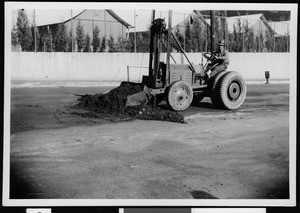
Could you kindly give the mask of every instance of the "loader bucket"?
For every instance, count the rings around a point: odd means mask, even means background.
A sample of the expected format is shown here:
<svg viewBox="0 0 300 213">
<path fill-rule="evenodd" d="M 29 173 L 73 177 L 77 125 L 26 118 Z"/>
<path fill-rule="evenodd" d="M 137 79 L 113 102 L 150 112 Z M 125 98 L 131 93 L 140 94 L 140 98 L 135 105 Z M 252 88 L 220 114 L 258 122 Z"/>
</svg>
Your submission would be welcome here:
<svg viewBox="0 0 300 213">
<path fill-rule="evenodd" d="M 150 89 L 146 86 L 145 85 L 143 91 L 137 93 L 129 96 L 127 96 L 126 100 L 125 107 L 130 106 L 134 106 L 146 104 L 148 103 L 150 95 L 149 90 Z"/>
</svg>

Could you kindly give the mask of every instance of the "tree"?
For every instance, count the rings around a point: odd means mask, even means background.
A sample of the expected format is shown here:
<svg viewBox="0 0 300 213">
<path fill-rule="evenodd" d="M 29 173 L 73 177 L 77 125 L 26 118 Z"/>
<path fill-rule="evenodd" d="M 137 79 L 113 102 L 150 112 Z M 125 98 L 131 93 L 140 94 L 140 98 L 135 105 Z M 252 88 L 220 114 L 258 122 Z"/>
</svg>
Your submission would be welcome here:
<svg viewBox="0 0 300 213">
<path fill-rule="evenodd" d="M 286 36 L 280 36 L 276 37 L 275 42 L 276 46 L 275 44 L 275 51 L 278 52 L 289 52 L 290 42 L 290 36 L 288 35 L 284 35 Z"/>
<path fill-rule="evenodd" d="M 116 45 L 116 51 L 119 52 L 130 52 L 132 48 L 132 44 L 129 39 L 124 38 L 120 37 L 118 37 Z"/>
<path fill-rule="evenodd" d="M 217 43 L 224 38 L 223 31 L 222 33 L 220 18 L 216 17 L 214 20 L 215 26 L 215 36 L 216 40 L 215 44 L 216 46 L 214 48 L 216 51 L 217 47 Z"/>
<path fill-rule="evenodd" d="M 237 29 L 236 38 L 235 42 L 236 40 L 236 52 L 243 52 L 244 48 L 244 39 L 243 28 L 241 19 L 239 18 L 237 21 L 237 25 L 236 23 Z"/>
<path fill-rule="evenodd" d="M 266 40 L 265 45 L 267 49 L 268 52 L 272 52 L 273 51 L 273 47 L 275 46 L 273 46 L 274 42 L 273 44 L 274 40 L 274 35 L 271 31 L 267 31 L 266 34 Z"/>
<path fill-rule="evenodd" d="M 91 41 L 90 43 L 90 38 L 89 34 L 86 34 L 85 39 L 85 45 L 83 51 L 86 52 L 90 52 L 91 48 L 90 50 Z"/>
<path fill-rule="evenodd" d="M 81 25 L 81 21 L 80 20 L 77 22 L 76 31 L 76 38 L 78 50 L 78 52 L 81 52 L 84 47 L 85 36 L 84 32 L 83 25 Z"/>
<path fill-rule="evenodd" d="M 235 48 L 234 35 L 234 33 L 229 33 L 228 36 L 228 44 L 227 48 L 229 52 L 234 52 Z"/>
<path fill-rule="evenodd" d="M 247 52 L 253 52 L 254 48 L 254 35 L 253 28 L 250 28 L 249 26 L 249 22 L 247 19 L 244 23 L 243 29 L 244 33 L 244 51 Z"/>
<path fill-rule="evenodd" d="M 130 44 L 130 48 L 129 52 L 134 52 L 134 37 L 133 33 L 132 33 L 128 35 L 128 41 Z"/>
<path fill-rule="evenodd" d="M 111 35 L 110 35 L 108 40 L 107 43 L 109 50 L 107 51 L 112 52 L 116 52 L 116 46 L 114 37 Z"/>
<path fill-rule="evenodd" d="M 67 38 L 67 52 L 72 52 L 72 44 L 73 46 L 72 37 L 73 37 L 72 34 L 72 30 L 70 30 L 68 35 Z"/>
<path fill-rule="evenodd" d="M 41 35 L 40 35 L 38 27 L 37 26 L 35 31 L 33 24 L 31 28 L 32 30 L 33 39 L 32 44 L 32 48 L 30 48 L 34 51 L 35 50 L 35 44 L 36 46 L 36 49 L 37 47 L 36 51 L 41 51 Z M 35 41 L 36 39 L 36 45 L 35 42 Z"/>
<path fill-rule="evenodd" d="M 99 51 L 101 52 L 105 52 L 106 50 L 106 39 L 105 35 L 102 39 L 100 49 Z"/>
<path fill-rule="evenodd" d="M 137 36 L 137 52 L 149 52 L 150 36 L 150 32 L 148 31 L 149 32 L 139 33 Z"/>
<path fill-rule="evenodd" d="M 101 44 L 100 41 L 101 43 L 99 36 L 100 31 L 97 25 L 96 25 L 93 30 L 93 36 L 92 40 L 93 52 L 98 52 L 100 48 Z"/>
<path fill-rule="evenodd" d="M 255 44 L 254 46 L 256 51 L 259 52 L 263 52 L 265 48 L 265 43 L 264 38 L 262 32 L 260 32 L 258 36 L 257 34 L 255 37 Z"/>
<path fill-rule="evenodd" d="M 29 51 L 33 40 L 32 33 L 30 29 L 30 26 L 28 18 L 26 13 L 25 10 L 18 10 L 17 23 L 16 21 L 17 31 L 18 42 L 19 42 L 21 46 L 23 51 Z"/>
<path fill-rule="evenodd" d="M 178 42 L 183 49 L 184 39 L 184 38 L 180 31 L 179 26 L 178 24 L 175 29 L 175 30 L 174 34 Z"/>
<path fill-rule="evenodd" d="M 191 48 L 193 51 L 194 52 L 200 52 L 204 50 L 204 41 L 205 39 L 202 32 L 203 31 L 202 27 L 202 23 L 201 23 L 200 19 L 195 19 L 192 26 L 191 31 Z"/>
<path fill-rule="evenodd" d="M 14 24 L 12 29 L 11 32 L 11 43 L 14 47 L 15 46 L 19 44 L 18 39 L 18 32 L 15 24 Z"/>
<path fill-rule="evenodd" d="M 185 50 L 186 52 L 190 52 L 191 50 L 191 27 L 189 21 L 185 22 Z"/>
<path fill-rule="evenodd" d="M 67 50 L 68 41 L 67 40 L 67 33 L 66 28 L 64 24 L 59 24 L 58 27 L 58 29 L 54 38 L 55 50 L 55 51 L 60 52 L 66 52 Z"/>
<path fill-rule="evenodd" d="M 41 40 L 43 45 L 43 51 L 46 52 L 53 52 L 55 48 L 55 45 L 53 41 L 53 37 L 52 35 L 51 28 L 49 28 L 48 33 L 43 36 Z"/>
<path fill-rule="evenodd" d="M 220 38 L 225 40 L 225 44 L 227 48 L 228 46 L 228 37 L 229 33 L 228 28 L 227 18 L 226 18 L 227 16 L 226 11 L 222 10 L 221 12 L 220 10 L 220 16 L 223 18 L 220 18 L 221 30 L 221 35 L 223 36 Z"/>
</svg>

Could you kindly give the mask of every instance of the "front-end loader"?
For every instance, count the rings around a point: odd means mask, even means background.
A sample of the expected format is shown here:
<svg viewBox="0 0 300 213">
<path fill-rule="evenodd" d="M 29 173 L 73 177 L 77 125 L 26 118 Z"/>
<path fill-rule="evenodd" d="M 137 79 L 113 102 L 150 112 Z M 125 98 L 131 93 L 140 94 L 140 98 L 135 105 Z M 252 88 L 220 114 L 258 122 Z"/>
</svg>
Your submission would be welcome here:
<svg viewBox="0 0 300 213">
<path fill-rule="evenodd" d="M 205 97 L 210 97 L 213 104 L 220 108 L 229 109 L 238 109 L 243 103 L 246 96 L 246 85 L 244 79 L 238 72 L 232 71 L 224 71 L 206 80 L 204 76 L 207 70 L 207 64 L 215 60 L 214 53 L 205 53 L 201 55 L 207 59 L 206 65 L 198 64 L 194 64 L 190 61 L 171 30 L 172 11 L 169 11 L 168 29 L 164 19 L 154 19 L 150 27 L 150 49 L 149 68 L 148 75 L 142 78 L 143 91 L 128 97 L 126 101 L 126 106 L 130 106 L 149 103 L 147 104 L 158 105 L 162 100 L 166 101 L 170 108 L 176 111 L 182 111 L 186 109 L 193 103 L 198 103 Z M 172 47 L 184 55 L 188 64 L 177 64 L 171 54 Z M 165 61 L 160 59 L 165 57 Z M 174 63 L 170 63 L 171 58 Z"/>
</svg>

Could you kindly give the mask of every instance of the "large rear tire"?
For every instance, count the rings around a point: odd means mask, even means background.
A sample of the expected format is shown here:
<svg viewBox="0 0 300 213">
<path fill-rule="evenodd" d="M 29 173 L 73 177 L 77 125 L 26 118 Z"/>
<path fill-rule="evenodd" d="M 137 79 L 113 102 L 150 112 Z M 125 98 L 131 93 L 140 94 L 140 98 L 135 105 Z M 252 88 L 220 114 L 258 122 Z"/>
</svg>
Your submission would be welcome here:
<svg viewBox="0 0 300 213">
<path fill-rule="evenodd" d="M 209 79 L 209 86 L 208 84 L 209 90 L 210 98 L 213 104 L 219 107 L 222 105 L 221 102 L 219 90 L 220 86 L 220 81 L 221 77 L 227 73 L 227 71 L 223 71 L 215 75 L 213 78 Z"/>
<path fill-rule="evenodd" d="M 219 91 L 219 106 L 226 109 L 238 109 L 243 103 L 246 97 L 246 84 L 242 76 L 237 72 L 230 71 L 232 72 L 225 73 L 220 80 Z"/>
<path fill-rule="evenodd" d="M 190 105 L 193 99 L 193 92 L 192 88 L 187 82 L 183 81 L 177 81 L 172 83 L 167 91 L 167 103 L 170 107 L 171 108 L 176 111 L 182 111 L 188 108 Z"/>
</svg>

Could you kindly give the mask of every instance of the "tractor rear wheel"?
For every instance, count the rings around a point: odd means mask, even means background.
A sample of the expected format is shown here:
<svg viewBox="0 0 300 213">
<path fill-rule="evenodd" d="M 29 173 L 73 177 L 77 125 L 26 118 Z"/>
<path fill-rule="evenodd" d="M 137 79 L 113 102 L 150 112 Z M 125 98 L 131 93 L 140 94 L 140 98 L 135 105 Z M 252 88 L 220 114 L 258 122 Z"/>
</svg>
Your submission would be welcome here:
<svg viewBox="0 0 300 213">
<path fill-rule="evenodd" d="M 209 85 L 210 96 L 212 103 L 218 107 L 220 107 L 221 103 L 219 90 L 220 86 L 220 81 L 221 77 L 227 73 L 226 71 L 222 72 L 221 72 L 215 75 L 213 78 L 209 79 L 210 81 L 208 87 Z"/>
<path fill-rule="evenodd" d="M 231 71 L 224 74 L 220 80 L 219 91 L 219 101 L 220 107 L 227 109 L 236 109 L 240 107 L 243 103 L 245 99 L 246 95 L 246 84 L 243 78 L 239 73 Z"/>
<path fill-rule="evenodd" d="M 192 88 L 187 82 L 183 81 L 174 81 L 169 87 L 167 91 L 167 103 L 173 110 L 178 111 L 182 111 L 188 108 L 190 105 L 193 99 L 193 92 Z"/>
</svg>

